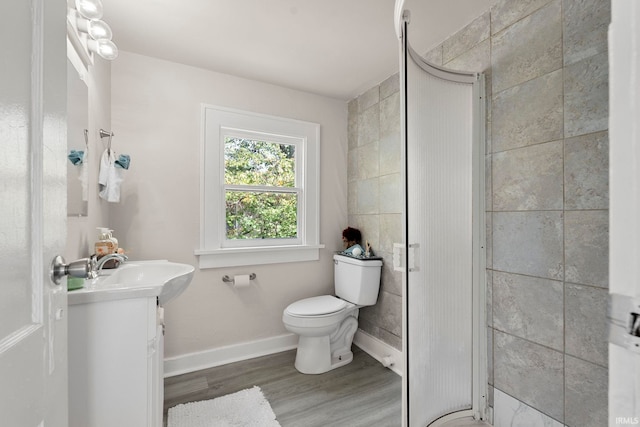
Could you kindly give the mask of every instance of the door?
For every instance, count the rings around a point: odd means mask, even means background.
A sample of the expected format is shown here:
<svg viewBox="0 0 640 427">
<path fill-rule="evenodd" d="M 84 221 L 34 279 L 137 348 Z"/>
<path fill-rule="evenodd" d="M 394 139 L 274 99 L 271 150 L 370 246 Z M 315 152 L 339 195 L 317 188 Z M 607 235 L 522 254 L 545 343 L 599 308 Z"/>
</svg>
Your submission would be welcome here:
<svg viewBox="0 0 640 427">
<path fill-rule="evenodd" d="M 66 219 L 66 2 L 62 0 L 1 0 L 0 5 L 0 138 L 2 150 L 0 158 L 0 282 L 0 415 L 2 425 L 20 427 L 62 427 L 67 425 L 66 285 L 56 286 L 49 280 L 49 265 L 54 256 L 65 247 Z"/>
<path fill-rule="evenodd" d="M 406 364 L 404 382 L 405 425 L 413 427 L 435 426 L 462 417 L 485 418 L 486 396 L 486 366 L 484 216 L 484 145 L 483 75 L 476 73 L 455 72 L 430 65 L 412 50 L 407 39 L 407 23 L 405 23 L 403 37 L 402 83 L 404 131 L 405 185 L 405 239 L 407 250 L 404 284 L 404 335 Z"/>
<path fill-rule="evenodd" d="M 610 287 L 609 402 L 609 426 L 640 425 L 640 201 L 640 107 L 638 103 L 640 99 L 640 3 L 636 0 L 612 0 L 612 20 L 609 33 L 610 85 Z"/>
</svg>

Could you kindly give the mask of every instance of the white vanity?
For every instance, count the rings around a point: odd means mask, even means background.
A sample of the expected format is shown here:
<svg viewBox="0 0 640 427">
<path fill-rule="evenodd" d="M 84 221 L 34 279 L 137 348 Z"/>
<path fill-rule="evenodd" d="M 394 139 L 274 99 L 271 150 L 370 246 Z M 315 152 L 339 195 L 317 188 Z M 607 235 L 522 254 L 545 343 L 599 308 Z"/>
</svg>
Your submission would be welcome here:
<svg viewBox="0 0 640 427">
<path fill-rule="evenodd" d="M 84 288 L 69 292 L 68 296 L 69 312 L 69 356 L 69 427 L 93 427 L 111 426 L 162 427 L 163 397 L 163 304 L 179 295 L 190 283 L 194 270 L 193 266 L 163 261 L 128 262 L 112 272 L 107 270 L 96 279 L 87 280 Z"/>
</svg>

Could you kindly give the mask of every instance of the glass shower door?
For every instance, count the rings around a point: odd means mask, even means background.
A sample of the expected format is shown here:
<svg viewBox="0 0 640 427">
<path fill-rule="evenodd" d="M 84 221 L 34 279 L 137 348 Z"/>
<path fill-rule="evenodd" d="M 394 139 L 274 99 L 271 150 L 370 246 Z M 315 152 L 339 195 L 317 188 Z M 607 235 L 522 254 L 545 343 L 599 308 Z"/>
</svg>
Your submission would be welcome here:
<svg viewBox="0 0 640 427">
<path fill-rule="evenodd" d="M 406 193 L 405 243 L 407 247 L 405 283 L 405 342 L 406 358 L 405 393 L 405 424 L 412 427 L 435 426 L 447 420 L 467 416 L 483 417 L 484 411 L 480 403 L 486 396 L 486 369 L 481 366 L 480 351 L 483 347 L 479 332 L 484 325 L 484 244 L 484 154 L 482 92 L 483 75 L 475 73 L 456 73 L 430 65 L 413 52 L 406 41 L 406 29 L 403 78 L 404 93 Z"/>
</svg>

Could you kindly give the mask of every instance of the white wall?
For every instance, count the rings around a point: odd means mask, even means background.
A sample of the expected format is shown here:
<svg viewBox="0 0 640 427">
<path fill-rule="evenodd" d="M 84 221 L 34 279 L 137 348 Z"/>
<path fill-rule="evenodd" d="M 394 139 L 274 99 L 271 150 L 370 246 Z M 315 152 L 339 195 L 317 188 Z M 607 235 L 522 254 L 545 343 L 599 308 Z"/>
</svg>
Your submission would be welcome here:
<svg viewBox="0 0 640 427">
<path fill-rule="evenodd" d="M 634 0 L 612 1 L 612 22 L 609 30 L 610 112 L 611 209 L 610 248 L 609 303 L 614 295 L 629 297 L 626 308 L 621 304 L 610 312 L 610 316 L 620 322 L 629 316 L 632 298 L 640 298 L 640 270 L 637 265 L 637 255 L 640 250 L 640 227 L 637 222 L 640 211 L 640 198 L 636 189 L 640 184 L 640 154 L 637 148 L 640 144 L 640 126 L 637 120 L 640 110 L 637 100 L 640 94 L 640 85 L 636 74 L 640 67 L 640 47 L 637 42 L 640 35 L 640 9 Z M 608 401 L 609 426 L 638 423 L 640 415 L 640 355 L 629 348 L 633 340 L 623 328 L 617 326 L 611 329 L 608 357 L 609 362 L 608 383 Z M 629 343 L 627 348 L 620 345 L 621 339 Z"/>
<path fill-rule="evenodd" d="M 192 284 L 184 294 L 166 305 L 165 357 L 170 358 L 285 334 L 281 318 L 283 309 L 297 299 L 331 292 L 333 288 L 332 252 L 341 249 L 341 232 L 347 222 L 347 109 L 344 101 L 324 97 L 121 51 L 120 57 L 112 63 L 112 106 L 113 146 L 117 152 L 131 155 L 131 167 L 125 174 L 120 204 L 110 206 L 110 225 L 131 259 L 164 259 L 198 265 L 194 250 L 199 247 L 200 112 L 201 104 L 205 103 L 321 123 L 321 243 L 326 245 L 319 261 L 196 271 Z M 222 275 L 257 273 L 257 279 L 251 288 L 235 290 L 222 282 Z"/>
<path fill-rule="evenodd" d="M 68 217 L 67 226 L 67 239 L 64 257 L 69 262 L 73 260 L 89 256 L 94 253 L 94 245 L 97 234 L 96 227 L 103 226 L 108 226 L 108 205 L 98 197 L 98 168 L 100 156 L 104 150 L 99 134 L 99 129 L 109 130 L 111 126 L 111 101 L 110 62 L 96 57 L 94 65 L 89 67 L 86 81 L 88 89 L 88 122 L 86 126 L 89 131 L 89 156 L 88 215 L 84 217 Z"/>
</svg>

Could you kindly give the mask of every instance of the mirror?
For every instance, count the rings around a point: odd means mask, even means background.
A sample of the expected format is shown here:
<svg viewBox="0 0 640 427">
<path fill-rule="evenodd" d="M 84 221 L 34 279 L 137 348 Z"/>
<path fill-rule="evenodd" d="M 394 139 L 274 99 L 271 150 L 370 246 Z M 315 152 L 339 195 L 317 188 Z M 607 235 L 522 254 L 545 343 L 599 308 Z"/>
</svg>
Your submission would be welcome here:
<svg viewBox="0 0 640 427">
<path fill-rule="evenodd" d="M 67 216 L 87 216 L 88 212 L 87 192 L 88 182 L 88 146 L 85 133 L 88 126 L 88 88 L 72 61 L 68 59 L 67 64 L 67 153 L 72 155 L 67 160 Z M 76 155 L 72 154 L 72 150 L 76 150 Z M 82 151 L 82 156 L 78 153 Z"/>
</svg>

